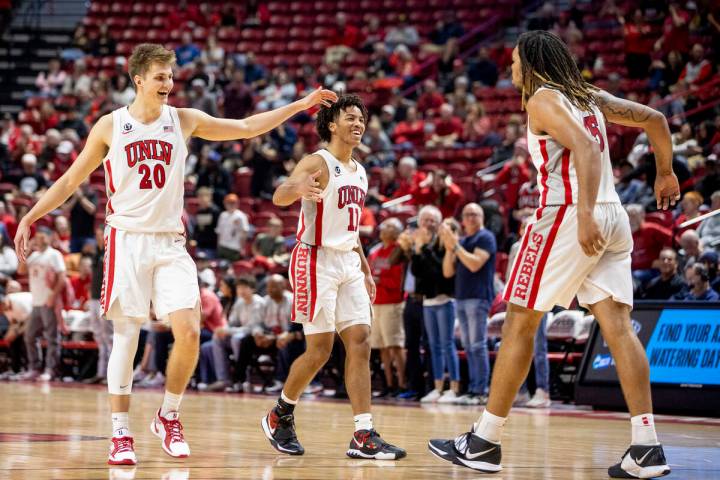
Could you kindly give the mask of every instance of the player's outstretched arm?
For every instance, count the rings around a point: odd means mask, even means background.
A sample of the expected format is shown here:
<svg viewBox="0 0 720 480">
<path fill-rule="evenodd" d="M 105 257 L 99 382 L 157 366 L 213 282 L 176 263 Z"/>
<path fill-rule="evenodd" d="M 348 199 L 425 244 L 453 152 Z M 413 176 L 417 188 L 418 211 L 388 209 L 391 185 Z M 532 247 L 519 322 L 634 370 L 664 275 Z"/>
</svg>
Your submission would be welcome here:
<svg viewBox="0 0 720 480">
<path fill-rule="evenodd" d="M 578 227 L 578 241 L 586 255 L 592 256 L 602 251 L 604 240 L 594 219 L 593 214 L 598 194 L 602 168 L 600 160 L 601 153 L 599 145 L 573 116 L 564 98 L 559 94 L 550 90 L 542 90 L 531 97 L 527 105 L 528 114 L 531 121 L 531 128 L 537 132 L 545 132 L 571 152 L 578 180 L 578 201 L 577 205 Z"/>
<path fill-rule="evenodd" d="M 61 206 L 77 189 L 80 185 L 101 163 L 107 151 L 112 133 L 112 115 L 104 115 L 91 130 L 84 148 L 70 167 L 40 198 L 30 211 L 20 221 L 15 238 L 15 247 L 19 262 L 25 262 L 30 227 L 34 222 Z"/>
<path fill-rule="evenodd" d="M 631 101 L 616 97 L 605 91 L 600 91 L 595 94 L 597 104 L 609 122 L 626 126 L 642 128 L 646 133 L 653 148 L 656 162 L 657 173 L 655 189 L 657 204 L 658 208 L 667 209 L 670 205 L 674 205 L 680 197 L 680 192 L 678 182 L 672 170 L 672 140 L 667 120 L 662 113 L 647 106 Z"/>
<path fill-rule="evenodd" d="M 303 98 L 280 108 L 254 115 L 244 119 L 226 119 L 213 117 L 197 109 L 179 109 L 182 123 L 189 126 L 186 132 L 190 131 L 190 136 L 195 136 L 212 141 L 224 141 L 251 138 L 267 132 L 275 128 L 296 114 L 319 104 L 328 106 L 338 98 L 336 94 L 329 90 L 319 88 Z"/>
<path fill-rule="evenodd" d="M 313 154 L 305 157 L 298 163 L 289 177 L 280 185 L 276 189 L 273 196 L 273 203 L 278 206 L 285 206 L 290 205 L 301 198 L 313 201 L 320 201 L 323 190 L 327 184 L 329 177 L 329 173 L 325 162 L 321 156 Z"/>
</svg>

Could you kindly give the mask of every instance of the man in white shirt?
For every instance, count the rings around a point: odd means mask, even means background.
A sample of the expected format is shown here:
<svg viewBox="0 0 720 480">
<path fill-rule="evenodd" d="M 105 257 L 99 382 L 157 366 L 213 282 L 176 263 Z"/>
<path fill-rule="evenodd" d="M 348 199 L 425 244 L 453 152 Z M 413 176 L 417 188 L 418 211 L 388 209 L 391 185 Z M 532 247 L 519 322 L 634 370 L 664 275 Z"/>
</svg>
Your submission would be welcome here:
<svg viewBox="0 0 720 480">
<path fill-rule="evenodd" d="M 27 352 L 29 369 L 24 379 L 31 380 L 38 378 L 44 381 L 48 381 L 52 379 L 60 359 L 60 352 L 59 331 L 65 328 L 61 317 L 56 309 L 57 303 L 61 300 L 60 295 L 66 281 L 66 267 L 61 253 L 50 246 L 51 229 L 44 227 L 39 227 L 34 238 L 33 252 L 27 259 L 26 263 L 19 266 L 19 273 L 23 273 L 27 269 L 29 273 L 29 285 L 32 296 L 32 310 L 25 333 L 25 344 Z M 47 342 L 47 348 L 44 373 L 40 374 L 41 365 L 38 347 L 36 340 L 41 333 Z"/>
<path fill-rule="evenodd" d="M 238 209 L 239 198 L 236 194 L 231 193 L 225 196 L 224 201 L 225 210 L 220 215 L 217 226 L 216 231 L 218 235 L 218 246 L 217 253 L 219 257 L 232 261 L 235 261 L 241 258 L 245 243 L 249 230 L 249 223 L 247 215 Z"/>
<path fill-rule="evenodd" d="M 22 292 L 18 291 L 0 297 L 0 313 L 6 317 L 9 323 L 9 327 L 2 338 L 8 345 L 11 367 L 9 371 L 1 375 L 0 378 L 8 378 L 15 373 L 20 371 L 22 360 L 25 356 L 23 350 L 23 337 L 27 323 L 32 310 L 32 296 L 30 292 Z M 18 283 L 11 280 L 8 284 L 8 292 L 10 289 L 10 283 Z"/>
</svg>

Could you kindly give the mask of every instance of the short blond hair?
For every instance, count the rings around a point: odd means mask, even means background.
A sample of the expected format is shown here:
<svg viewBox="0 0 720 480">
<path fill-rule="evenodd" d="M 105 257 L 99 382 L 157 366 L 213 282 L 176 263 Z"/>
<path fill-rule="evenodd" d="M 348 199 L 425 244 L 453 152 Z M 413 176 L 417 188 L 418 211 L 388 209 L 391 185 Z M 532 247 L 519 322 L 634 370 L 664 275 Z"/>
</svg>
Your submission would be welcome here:
<svg viewBox="0 0 720 480">
<path fill-rule="evenodd" d="M 174 66 L 176 62 L 176 56 L 174 51 L 167 49 L 160 44 L 148 43 L 144 43 L 136 46 L 128 60 L 128 72 L 134 84 L 134 75 L 144 76 L 150 68 L 152 63 L 167 64 Z"/>
</svg>

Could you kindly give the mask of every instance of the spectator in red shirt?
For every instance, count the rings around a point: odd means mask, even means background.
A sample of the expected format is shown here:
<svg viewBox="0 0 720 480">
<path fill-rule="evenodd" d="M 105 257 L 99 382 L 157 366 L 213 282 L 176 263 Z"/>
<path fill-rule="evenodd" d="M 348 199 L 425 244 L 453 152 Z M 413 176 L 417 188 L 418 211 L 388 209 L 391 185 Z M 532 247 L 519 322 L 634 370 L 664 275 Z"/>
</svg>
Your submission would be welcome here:
<svg viewBox="0 0 720 480">
<path fill-rule="evenodd" d="M 91 257 L 82 257 L 79 264 L 79 271 L 70 277 L 70 281 L 74 294 L 75 303 L 73 307 L 80 310 L 86 310 L 86 304 L 90 296 L 89 289 L 92 278 L 93 263 Z"/>
<path fill-rule="evenodd" d="M 673 1 L 668 5 L 669 14 L 666 18 L 663 27 L 663 36 L 655 42 L 654 46 L 655 50 L 661 50 L 666 54 L 671 51 L 676 50 L 685 56 L 689 51 L 689 25 L 690 17 L 689 13 L 681 8 L 679 2 Z"/>
<path fill-rule="evenodd" d="M 705 52 L 704 47 L 700 44 L 694 44 L 690 54 L 690 59 L 683 69 L 678 80 L 683 81 L 692 86 L 700 85 L 706 82 L 711 76 L 713 72 L 712 64 L 705 57 Z"/>
<path fill-rule="evenodd" d="M 633 13 L 632 20 L 628 23 L 622 15 L 617 18 L 623 27 L 623 33 L 625 41 L 625 61 L 629 78 L 638 79 L 647 77 L 651 61 L 652 44 L 650 38 L 652 28 L 646 22 L 642 9 L 636 8 Z"/>
<path fill-rule="evenodd" d="M 403 229 L 403 224 L 395 217 L 383 221 L 380 226 L 380 237 L 381 243 L 372 248 L 368 256 L 368 262 L 377 287 L 376 298 L 373 307 L 374 321 L 370 339 L 371 348 L 380 350 L 380 354 L 385 374 L 386 386 L 380 396 L 384 396 L 394 393 L 393 365 L 397 375 L 397 388 L 401 391 L 406 390 L 405 375 L 405 355 L 404 351 L 405 337 L 403 322 L 403 293 L 402 288 L 404 267 L 402 263 L 391 264 L 390 259 L 393 252 L 398 248 L 397 239 Z"/>
<path fill-rule="evenodd" d="M 342 62 L 344 58 L 355 50 L 360 46 L 362 39 L 360 30 L 356 27 L 347 23 L 347 18 L 344 12 L 338 12 L 336 15 L 336 22 L 334 26 L 334 30 L 329 37 L 327 42 L 328 46 L 325 57 L 325 63 L 329 64 L 335 62 Z"/>
<path fill-rule="evenodd" d="M 70 254 L 71 229 L 68 220 L 65 216 L 60 215 L 55 218 L 54 224 L 55 230 L 53 234 L 52 243 L 53 248 L 57 248 L 63 256 Z"/>
<path fill-rule="evenodd" d="M 427 141 L 427 146 L 432 148 L 442 146 L 450 147 L 455 145 L 455 143 L 461 139 L 464 129 L 462 121 L 459 117 L 455 116 L 453 108 L 450 104 L 445 103 L 440 108 L 440 118 L 434 122 L 435 129 L 431 139 Z"/>
<path fill-rule="evenodd" d="M 432 117 L 444 102 L 444 98 L 442 94 L 438 89 L 437 84 L 433 79 L 427 79 L 423 84 L 423 92 L 417 102 L 417 110 L 427 117 Z"/>
<path fill-rule="evenodd" d="M 511 161 L 507 162 L 497 175 L 495 179 L 495 189 L 505 192 L 505 206 L 511 210 L 517 208 L 519 192 L 522 185 L 528 181 L 530 177 L 527 164 L 529 155 L 526 138 L 520 138 L 515 143 L 515 149 L 513 157 Z"/>
<path fill-rule="evenodd" d="M 407 46 L 401 44 L 396 47 L 389 60 L 390 64 L 393 68 L 396 75 L 404 80 L 406 84 L 411 82 L 417 72 L 418 66 Z"/>
<path fill-rule="evenodd" d="M 645 211 L 643 206 L 638 204 L 630 204 L 625 207 L 629 218 L 633 239 L 634 247 L 632 253 L 632 263 L 633 277 L 642 287 L 650 280 L 660 274 L 656 262 L 663 248 L 672 246 L 672 235 L 671 231 L 655 223 L 645 222 Z"/>
<path fill-rule="evenodd" d="M 373 239 L 375 230 L 377 223 L 374 212 L 366 205 L 362 209 L 359 221 L 359 235 L 363 246 L 368 246 Z"/>
<path fill-rule="evenodd" d="M 407 147 L 422 147 L 425 143 L 425 122 L 418 114 L 418 109 L 412 106 L 407 108 L 406 112 L 406 116 L 404 120 L 397 123 L 393 132 L 393 140 L 395 144 L 408 144 Z"/>
<path fill-rule="evenodd" d="M 458 185 L 454 184 L 446 172 L 442 170 L 438 170 L 423 182 L 426 186 L 421 185 L 421 187 L 414 196 L 414 203 L 419 206 L 430 205 L 434 205 L 441 211 L 443 218 L 454 216 L 464 196 L 462 191 Z"/>
<path fill-rule="evenodd" d="M 425 173 L 417 170 L 417 161 L 412 157 L 406 156 L 399 159 L 397 170 L 397 179 L 398 187 L 393 194 L 393 198 L 398 198 L 409 194 L 413 194 L 420 189 L 420 185 L 426 178 Z"/>
<path fill-rule="evenodd" d="M 223 308 L 219 297 L 211 290 L 206 282 L 201 282 L 200 294 L 201 310 L 201 324 L 203 332 L 201 334 L 201 342 L 207 341 L 212 338 L 212 334 L 216 329 L 227 325 L 227 321 L 223 312 Z"/>
<path fill-rule="evenodd" d="M 492 131 L 492 122 L 486 114 L 484 107 L 481 102 L 474 102 L 469 105 L 465 121 L 464 128 L 463 138 L 466 143 L 482 146 L 486 144 Z"/>
<path fill-rule="evenodd" d="M 532 162 L 527 163 L 529 178 L 524 184 L 522 184 L 518 193 L 517 209 L 513 213 L 513 218 L 519 222 L 532 215 L 539 206 L 540 193 L 539 191 L 537 179 L 537 170 Z"/>
</svg>

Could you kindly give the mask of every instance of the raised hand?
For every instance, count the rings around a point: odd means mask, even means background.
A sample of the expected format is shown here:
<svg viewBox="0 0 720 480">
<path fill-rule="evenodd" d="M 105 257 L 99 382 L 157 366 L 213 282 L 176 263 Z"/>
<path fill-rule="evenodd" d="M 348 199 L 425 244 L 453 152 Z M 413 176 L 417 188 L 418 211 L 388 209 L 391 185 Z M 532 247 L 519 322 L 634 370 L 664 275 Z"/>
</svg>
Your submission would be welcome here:
<svg viewBox="0 0 720 480">
<path fill-rule="evenodd" d="M 305 109 L 308 109 L 316 105 L 320 104 L 326 107 L 330 107 L 338 98 L 337 94 L 331 90 L 323 89 L 322 87 L 318 87 L 317 89 L 305 97 L 301 101 Z"/>
</svg>

